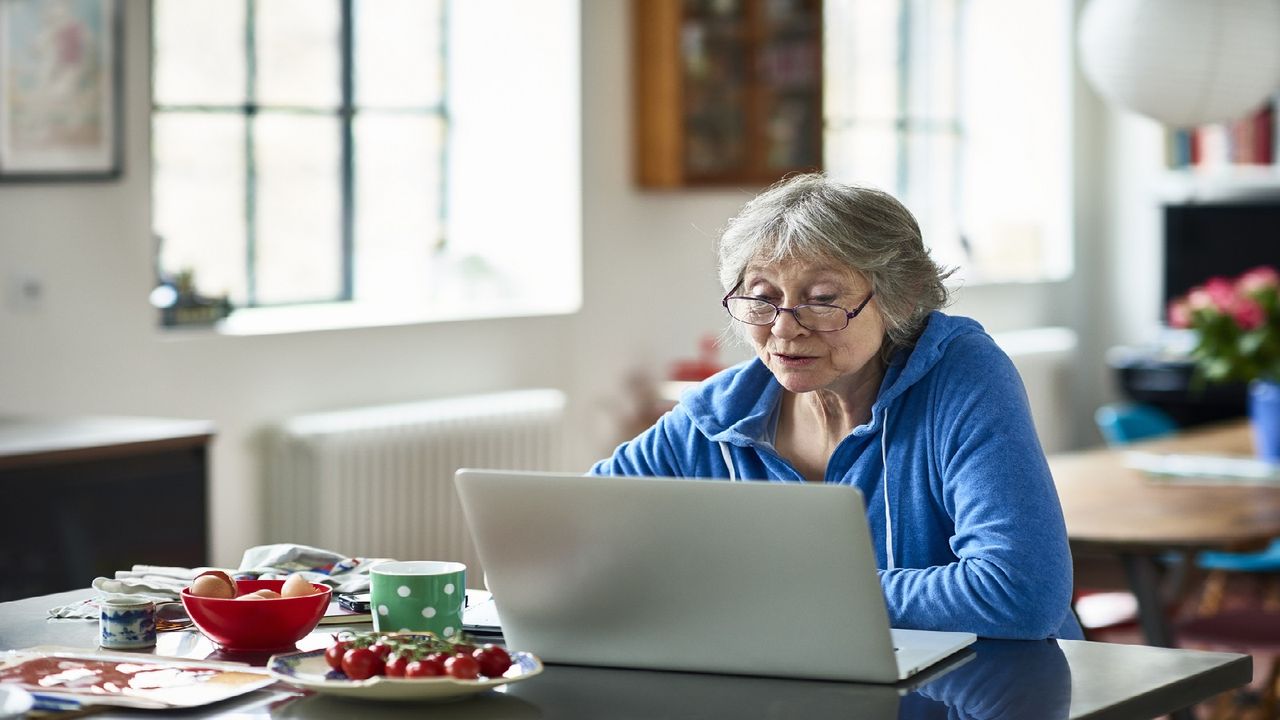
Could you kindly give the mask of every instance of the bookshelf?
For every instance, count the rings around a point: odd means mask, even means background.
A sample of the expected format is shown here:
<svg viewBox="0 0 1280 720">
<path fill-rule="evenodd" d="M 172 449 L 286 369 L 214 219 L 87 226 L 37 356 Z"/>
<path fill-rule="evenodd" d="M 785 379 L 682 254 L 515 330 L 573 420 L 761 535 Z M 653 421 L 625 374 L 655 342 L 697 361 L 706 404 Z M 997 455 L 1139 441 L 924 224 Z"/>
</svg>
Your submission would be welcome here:
<svg viewBox="0 0 1280 720">
<path fill-rule="evenodd" d="M 1163 179 L 1160 194 L 1166 203 L 1224 202 L 1257 199 L 1275 200 L 1280 194 L 1280 92 L 1262 106 L 1243 118 L 1232 121 L 1166 131 L 1166 165 L 1169 170 Z"/>
<path fill-rule="evenodd" d="M 1159 196 L 1167 203 L 1218 202 L 1268 198 L 1273 199 L 1280 195 L 1280 164 L 1256 165 L 1224 165 L 1208 167 L 1189 167 L 1173 168 L 1163 176 Z"/>
</svg>

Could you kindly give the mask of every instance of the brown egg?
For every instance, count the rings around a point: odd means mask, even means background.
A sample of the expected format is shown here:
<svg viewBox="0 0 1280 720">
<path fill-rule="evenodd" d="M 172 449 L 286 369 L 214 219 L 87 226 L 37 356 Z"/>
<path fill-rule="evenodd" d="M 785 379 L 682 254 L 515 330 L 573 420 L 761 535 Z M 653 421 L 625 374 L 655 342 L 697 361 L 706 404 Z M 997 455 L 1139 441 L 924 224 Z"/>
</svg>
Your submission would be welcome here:
<svg viewBox="0 0 1280 720">
<path fill-rule="evenodd" d="M 206 573 L 197 577 L 192 583 L 190 590 L 192 595 L 204 597 L 229 599 L 235 597 L 235 589 L 233 584 L 216 575 Z"/>
<path fill-rule="evenodd" d="M 268 589 L 263 589 L 240 596 L 237 600 L 258 600 L 277 599 L 282 598 L 280 594 Z"/>
<path fill-rule="evenodd" d="M 220 570 L 209 570 L 202 573 L 197 577 L 204 576 L 211 576 L 219 578 L 229 586 L 233 597 L 239 594 L 236 580 L 231 575 L 224 571 Z"/>
<path fill-rule="evenodd" d="M 281 595 L 285 597 L 294 597 L 314 594 L 316 591 L 312 584 L 299 574 L 291 574 L 282 586 Z"/>
</svg>

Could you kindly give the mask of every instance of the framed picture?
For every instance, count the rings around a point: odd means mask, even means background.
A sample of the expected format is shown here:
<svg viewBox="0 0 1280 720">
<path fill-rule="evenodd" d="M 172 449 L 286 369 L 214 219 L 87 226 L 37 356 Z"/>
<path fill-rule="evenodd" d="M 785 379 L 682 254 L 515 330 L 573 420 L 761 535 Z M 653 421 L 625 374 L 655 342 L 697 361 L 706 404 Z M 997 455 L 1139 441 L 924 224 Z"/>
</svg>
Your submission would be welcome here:
<svg viewBox="0 0 1280 720">
<path fill-rule="evenodd" d="M 121 174 L 122 136 L 122 51 L 122 0 L 0 0 L 0 182 L 112 179 Z"/>
</svg>

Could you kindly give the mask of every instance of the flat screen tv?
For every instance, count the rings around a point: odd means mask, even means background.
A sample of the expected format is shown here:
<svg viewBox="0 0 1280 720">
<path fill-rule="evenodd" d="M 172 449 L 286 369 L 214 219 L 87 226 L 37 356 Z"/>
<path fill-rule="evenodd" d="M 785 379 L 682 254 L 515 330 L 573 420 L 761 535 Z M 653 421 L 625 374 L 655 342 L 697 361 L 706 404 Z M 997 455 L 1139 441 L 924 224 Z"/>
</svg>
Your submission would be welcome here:
<svg viewBox="0 0 1280 720">
<path fill-rule="evenodd" d="M 1170 300 L 1181 295 L 1213 276 L 1236 276 L 1245 271 L 1261 265 L 1271 265 L 1280 270 L 1280 197 L 1269 197 L 1263 200 L 1172 204 L 1164 206 L 1164 248 L 1165 256 L 1163 286 L 1164 290 L 1162 312 Z"/>
</svg>

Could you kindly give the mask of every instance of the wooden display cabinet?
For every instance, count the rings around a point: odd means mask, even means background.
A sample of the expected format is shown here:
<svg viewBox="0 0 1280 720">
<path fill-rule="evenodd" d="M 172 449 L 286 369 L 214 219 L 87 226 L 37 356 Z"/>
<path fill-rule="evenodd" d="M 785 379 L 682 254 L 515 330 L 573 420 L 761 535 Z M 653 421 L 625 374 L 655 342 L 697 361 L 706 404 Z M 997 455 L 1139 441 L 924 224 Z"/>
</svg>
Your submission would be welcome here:
<svg viewBox="0 0 1280 720">
<path fill-rule="evenodd" d="M 729 185 L 766 185 L 794 172 L 822 169 L 822 0 L 633 0 L 636 123 L 635 144 L 637 180 L 642 187 L 659 188 Z"/>
</svg>

